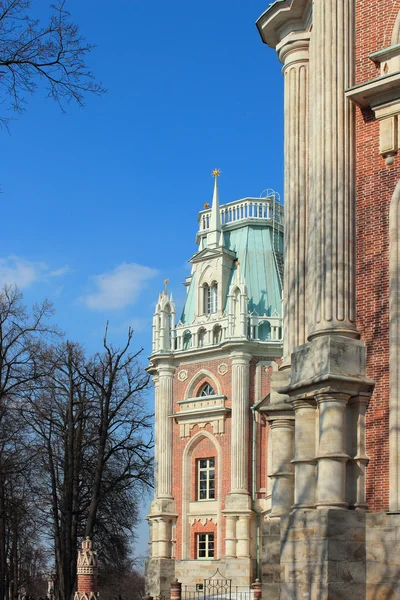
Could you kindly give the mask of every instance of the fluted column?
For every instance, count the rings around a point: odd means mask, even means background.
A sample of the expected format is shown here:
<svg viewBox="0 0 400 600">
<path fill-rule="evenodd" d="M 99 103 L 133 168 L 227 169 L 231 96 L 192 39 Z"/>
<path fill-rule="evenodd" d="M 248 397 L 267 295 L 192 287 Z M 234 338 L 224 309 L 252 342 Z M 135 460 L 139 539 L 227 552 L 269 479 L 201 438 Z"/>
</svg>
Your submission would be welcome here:
<svg viewBox="0 0 400 600">
<path fill-rule="evenodd" d="M 295 457 L 292 462 L 295 466 L 295 475 L 294 508 L 314 508 L 316 501 L 316 425 L 316 410 L 315 403 L 311 403 L 304 400 L 296 400 L 292 403 L 295 413 Z"/>
<path fill-rule="evenodd" d="M 242 353 L 238 353 L 231 356 L 232 362 L 232 397 L 231 466 L 231 493 L 249 494 L 248 485 L 248 455 L 249 433 L 249 362 L 252 356 Z"/>
<path fill-rule="evenodd" d="M 168 364 L 160 364 L 158 367 L 158 386 L 156 398 L 156 412 L 155 416 L 156 430 L 156 446 L 155 450 L 157 470 L 157 498 L 172 498 L 172 469 L 173 447 L 172 443 L 173 431 L 173 424 L 170 416 L 173 412 L 173 380 L 175 368 Z"/>
<path fill-rule="evenodd" d="M 285 150 L 284 154 L 285 190 L 285 262 L 284 285 L 284 342 L 283 368 L 290 365 L 293 348 L 306 342 L 306 251 L 307 229 L 308 167 L 308 71 L 310 34 L 305 32 L 288 34 L 277 47 L 279 58 L 283 64 L 285 98 L 284 102 L 285 118 Z"/>
<path fill-rule="evenodd" d="M 160 451 L 159 449 L 158 428 L 158 424 L 156 419 L 154 430 L 154 498 L 157 498 L 158 492 L 158 464 Z M 154 387 L 154 397 L 155 415 L 157 416 L 159 412 L 159 399 L 158 395 L 159 393 L 159 379 L 158 375 L 153 375 L 152 379 Z"/>
<path fill-rule="evenodd" d="M 315 395 L 319 410 L 319 444 L 318 455 L 317 508 L 347 508 L 348 504 L 346 498 L 346 464 L 349 458 L 347 453 L 346 418 L 346 409 L 349 396 L 345 394 L 335 393 L 336 394 L 323 393 Z"/>
<path fill-rule="evenodd" d="M 344 91 L 354 84 L 355 14 L 355 0 L 316 0 L 313 4 L 313 39 L 310 60 L 310 68 L 313 73 L 310 91 L 310 114 L 311 118 L 310 159 L 309 231 L 308 274 L 311 281 L 313 306 L 311 311 L 308 336 L 310 340 L 319 335 L 330 333 L 358 337 L 355 321 L 355 114 L 355 106 L 345 98 Z"/>
</svg>

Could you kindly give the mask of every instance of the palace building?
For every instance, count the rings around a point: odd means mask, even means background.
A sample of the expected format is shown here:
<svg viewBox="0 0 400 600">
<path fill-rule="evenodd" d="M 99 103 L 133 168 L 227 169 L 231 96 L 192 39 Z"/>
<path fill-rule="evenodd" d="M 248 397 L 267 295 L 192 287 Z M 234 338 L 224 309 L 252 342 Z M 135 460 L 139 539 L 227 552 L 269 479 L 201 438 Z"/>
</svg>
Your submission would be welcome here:
<svg viewBox="0 0 400 600">
<path fill-rule="evenodd" d="M 194 255 L 187 302 L 181 322 L 174 326 L 174 309 L 165 292 L 160 298 L 154 323 L 155 341 L 152 360 L 156 383 L 157 491 L 150 516 L 156 553 L 150 562 L 155 575 L 189 581 L 193 558 L 221 561 L 221 571 L 227 578 L 260 576 L 264 600 L 394 600 L 400 598 L 400 161 L 400 0 L 275 0 L 257 20 L 261 40 L 275 51 L 283 66 L 285 137 L 285 220 L 283 306 L 283 357 L 276 369 L 280 347 L 272 332 L 280 308 L 271 301 L 268 290 L 280 291 L 280 262 L 273 242 L 276 217 L 265 221 L 259 236 L 270 239 L 270 246 L 263 245 L 263 261 L 271 256 L 271 266 L 258 267 L 257 275 L 265 278 L 252 304 L 252 275 L 242 257 L 252 249 L 253 236 L 229 233 L 231 222 L 220 226 L 215 210 L 210 216 L 208 246 Z M 184 335 L 193 349 L 201 337 L 188 322 L 208 318 L 207 311 L 214 301 L 221 311 L 221 341 L 211 348 L 185 350 Z M 212 410 L 201 397 L 206 385 L 212 386 L 219 418 L 200 417 L 201 410 Z M 209 253 L 221 269 L 201 278 L 202 257 Z M 174 339 L 168 359 L 159 358 L 166 339 Z M 242 342 L 228 337 L 240 330 Z M 246 299 L 238 310 L 234 297 Z M 266 289 L 266 311 L 260 309 Z M 174 431 L 173 452 L 167 452 Z M 202 506 L 214 507 L 212 517 Z M 270 335 L 263 342 L 260 329 Z M 262 325 L 264 311 L 268 325 Z"/>
<path fill-rule="evenodd" d="M 247 198 L 219 206 L 218 171 L 214 171 L 214 191 L 211 209 L 207 203 L 199 215 L 198 249 L 191 258 L 192 270 L 186 281 L 187 295 L 181 316 L 177 319 L 175 306 L 166 285 L 159 298 L 153 320 L 153 344 L 150 370 L 155 384 L 155 496 L 148 518 L 151 528 L 151 554 L 147 570 L 148 592 L 153 595 L 168 594 L 170 582 L 176 579 L 193 588 L 215 572 L 217 567 L 237 585 L 249 585 L 255 575 L 257 556 L 261 546 L 261 515 L 268 510 L 271 494 L 271 484 L 267 477 L 267 426 L 259 411 L 255 410 L 269 391 L 271 373 L 278 368 L 277 360 L 282 356 L 282 316 L 281 312 L 283 239 L 283 208 L 276 193 L 270 190 L 264 198 Z"/>
</svg>

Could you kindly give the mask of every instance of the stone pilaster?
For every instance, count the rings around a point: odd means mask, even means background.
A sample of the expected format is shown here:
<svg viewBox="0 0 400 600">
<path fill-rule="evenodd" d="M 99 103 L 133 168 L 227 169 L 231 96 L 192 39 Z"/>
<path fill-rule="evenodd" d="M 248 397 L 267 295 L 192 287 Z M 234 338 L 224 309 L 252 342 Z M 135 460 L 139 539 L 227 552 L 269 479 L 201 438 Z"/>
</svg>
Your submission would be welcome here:
<svg viewBox="0 0 400 600">
<path fill-rule="evenodd" d="M 296 400 L 292 403 L 295 413 L 295 457 L 292 462 L 295 466 L 294 508 L 314 508 L 316 501 L 316 407 L 314 401 Z"/>
<path fill-rule="evenodd" d="M 249 432 L 249 362 L 252 356 L 239 352 L 231 355 L 232 365 L 232 413 L 231 436 L 231 494 L 249 494 L 248 454 Z"/>
<path fill-rule="evenodd" d="M 366 451 L 366 413 L 370 395 L 360 393 L 349 401 L 347 415 L 348 425 L 347 429 L 348 433 L 348 453 L 350 457 L 347 463 L 348 496 L 347 500 L 350 507 L 360 510 L 367 510 L 366 491 L 366 470 L 369 460 Z"/>
<path fill-rule="evenodd" d="M 313 72 L 310 93 L 310 112 L 311 118 L 309 224 L 308 275 L 310 279 L 312 306 L 309 323 L 309 340 L 318 335 L 330 333 L 352 337 L 358 337 L 355 321 L 356 315 L 355 294 L 355 107 L 345 97 L 345 90 L 354 84 L 355 47 L 355 0 L 325 0 L 313 2 L 313 23 L 310 68 Z"/>
<path fill-rule="evenodd" d="M 308 178 L 308 74 L 310 33 L 306 32 L 288 34 L 278 45 L 276 49 L 283 65 L 284 82 L 285 140 L 284 168 L 285 176 L 285 241 L 284 322 L 285 334 L 283 340 L 284 344 L 283 367 L 290 365 L 290 356 L 293 348 L 306 342 L 306 257 Z"/>
</svg>

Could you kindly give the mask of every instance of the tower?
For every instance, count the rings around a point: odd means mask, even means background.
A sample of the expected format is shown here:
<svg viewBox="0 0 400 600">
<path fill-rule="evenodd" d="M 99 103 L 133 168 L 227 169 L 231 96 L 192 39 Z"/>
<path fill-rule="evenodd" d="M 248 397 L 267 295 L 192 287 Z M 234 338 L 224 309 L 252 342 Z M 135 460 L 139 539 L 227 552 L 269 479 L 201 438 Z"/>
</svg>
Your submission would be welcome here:
<svg viewBox="0 0 400 600">
<path fill-rule="evenodd" d="M 177 322 L 175 306 L 167 282 L 158 300 L 153 320 L 153 344 L 149 370 L 153 377 L 155 393 L 155 493 L 148 517 L 151 530 L 150 553 L 147 570 L 147 592 L 153 595 L 168 594 L 170 582 L 176 579 L 194 589 L 218 570 L 235 585 L 249 585 L 258 573 L 261 517 L 269 508 L 271 493 L 268 477 L 267 452 L 269 425 L 258 410 L 270 389 L 269 378 L 282 354 L 282 324 L 281 305 L 283 266 L 283 208 L 276 193 L 270 190 L 263 198 L 248 198 L 220 205 L 218 183 L 219 171 L 215 169 L 212 205 L 199 212 L 199 227 L 196 238 L 197 250 L 191 258 L 192 272 L 185 282 L 187 293 L 181 316 Z"/>
<path fill-rule="evenodd" d="M 97 583 L 98 565 L 97 554 L 93 549 L 93 541 L 88 537 L 82 541 L 82 549 L 78 552 L 77 567 L 77 590 L 74 595 L 74 600 L 94 600 L 98 598 L 97 589 Z"/>
</svg>

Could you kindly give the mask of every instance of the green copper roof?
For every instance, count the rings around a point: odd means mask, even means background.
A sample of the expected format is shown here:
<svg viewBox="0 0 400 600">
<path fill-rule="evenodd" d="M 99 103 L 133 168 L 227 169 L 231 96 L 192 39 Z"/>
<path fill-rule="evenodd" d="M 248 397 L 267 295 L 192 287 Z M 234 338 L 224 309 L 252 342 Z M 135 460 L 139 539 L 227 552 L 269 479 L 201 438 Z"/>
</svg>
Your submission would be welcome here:
<svg viewBox="0 0 400 600">
<path fill-rule="evenodd" d="M 249 301 L 248 309 L 250 313 L 254 311 L 260 315 L 272 315 L 275 310 L 281 315 L 281 287 L 273 253 L 272 228 L 263 226 L 248 225 L 224 233 L 226 247 L 236 252 L 240 265 L 241 275 L 246 285 Z M 282 253 L 282 236 L 275 240 L 275 244 Z M 275 233 L 276 238 L 279 235 Z M 233 275 L 232 271 L 231 280 Z"/>
<path fill-rule="evenodd" d="M 187 324 L 192 322 L 194 318 L 195 312 L 195 296 L 196 286 L 195 281 L 196 277 L 196 273 L 193 273 L 188 292 L 186 298 L 181 318 L 182 323 L 186 323 Z"/>
<path fill-rule="evenodd" d="M 249 224 L 224 232 L 225 247 L 235 252 L 240 264 L 241 276 L 246 285 L 249 301 L 248 307 L 249 313 L 255 312 L 261 316 L 266 315 L 271 315 L 276 311 L 281 315 L 281 285 L 278 270 L 282 264 L 283 240 L 282 234 L 274 233 L 272 228 L 264 225 Z M 195 314 L 195 303 L 196 283 L 194 274 L 190 284 L 181 318 L 182 323 L 188 324 L 193 321 Z M 231 274 L 228 289 L 235 274 L 236 268 L 234 265 Z M 274 256 L 273 247 L 273 235 L 275 235 L 275 249 L 279 251 Z"/>
</svg>

